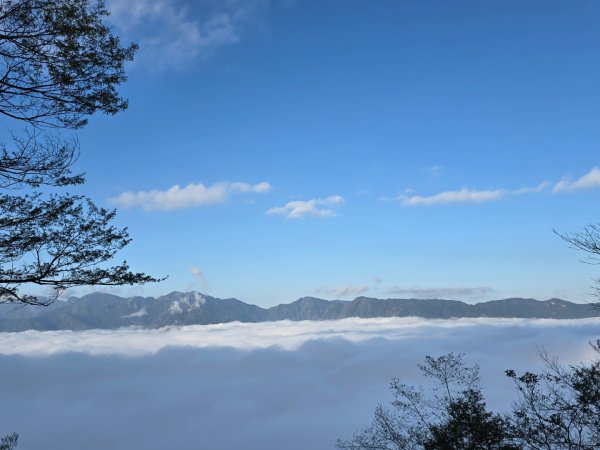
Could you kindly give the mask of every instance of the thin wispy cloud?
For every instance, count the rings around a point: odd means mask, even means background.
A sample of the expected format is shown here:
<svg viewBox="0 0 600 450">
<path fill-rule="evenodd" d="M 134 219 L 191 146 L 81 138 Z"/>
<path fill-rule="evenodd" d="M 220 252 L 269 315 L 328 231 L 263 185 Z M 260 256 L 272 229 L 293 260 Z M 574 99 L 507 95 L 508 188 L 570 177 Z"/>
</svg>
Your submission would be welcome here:
<svg viewBox="0 0 600 450">
<path fill-rule="evenodd" d="M 457 190 L 449 190 L 428 196 L 425 196 L 413 194 L 413 190 L 408 188 L 394 198 L 385 197 L 381 197 L 380 200 L 385 201 L 394 200 L 399 202 L 405 206 L 424 206 L 457 203 L 480 203 L 500 200 L 508 196 L 515 196 L 527 194 L 535 194 L 547 191 L 552 186 L 552 182 L 548 181 L 544 181 L 534 186 L 526 186 L 516 189 L 492 189 L 484 190 L 464 188 Z M 600 168 L 594 167 L 586 174 L 575 180 L 565 177 L 554 185 L 551 192 L 572 192 L 589 189 L 600 188 Z"/>
<path fill-rule="evenodd" d="M 571 192 L 596 188 L 600 188 L 600 168 L 594 166 L 588 173 L 573 181 L 569 177 L 565 177 L 554 186 L 553 192 Z"/>
<path fill-rule="evenodd" d="M 442 170 L 442 166 L 438 165 L 433 165 L 425 168 L 425 171 L 430 175 L 433 177 L 439 177 Z"/>
<path fill-rule="evenodd" d="M 175 0 L 110 0 L 107 7 L 111 12 L 109 20 L 126 37 L 137 42 L 141 46 L 137 60 L 156 70 L 166 70 L 180 67 L 200 58 L 206 58 L 222 48 L 238 43 L 252 26 L 264 20 L 275 2 L 268 0 L 241 0 L 200 2 L 196 4 Z"/>
<path fill-rule="evenodd" d="M 369 285 L 366 284 L 362 285 L 348 285 L 340 287 L 322 287 L 314 289 L 313 293 L 317 295 L 322 295 L 331 296 L 337 298 L 351 296 L 356 296 L 360 295 L 364 293 L 370 289 Z"/>
<path fill-rule="evenodd" d="M 342 205 L 344 202 L 344 197 L 337 195 L 333 195 L 328 197 L 306 200 L 288 202 L 284 206 L 272 208 L 266 211 L 266 214 L 273 215 L 281 215 L 288 219 L 298 219 L 306 217 L 311 217 L 324 218 L 336 216 L 335 207 Z"/>
<path fill-rule="evenodd" d="M 202 287 L 207 288 L 208 288 L 208 281 L 203 271 L 197 267 L 193 265 L 190 269 L 190 273 L 201 283 Z"/>
<path fill-rule="evenodd" d="M 242 182 L 218 182 L 208 186 L 192 183 L 182 188 L 177 184 L 166 190 L 156 190 L 132 192 L 126 191 L 115 197 L 109 199 L 109 203 L 125 208 L 140 208 L 146 211 L 159 210 L 172 210 L 212 205 L 226 202 L 233 194 L 263 194 L 269 192 L 272 188 L 268 182 L 253 184 Z"/>
<path fill-rule="evenodd" d="M 389 289 L 387 293 L 395 295 L 409 296 L 413 298 L 426 299 L 486 299 L 495 291 L 490 287 L 404 287 L 396 286 Z"/>
<path fill-rule="evenodd" d="M 531 187 L 527 187 L 527 186 L 511 191 L 511 194 L 515 195 L 519 195 L 531 193 L 539 193 L 547 189 L 551 184 L 549 181 L 545 181 L 536 186 Z"/>
<path fill-rule="evenodd" d="M 501 189 L 493 190 L 478 190 L 465 188 L 455 191 L 446 191 L 430 196 L 425 196 L 415 195 L 409 196 L 402 194 L 398 198 L 401 204 L 405 206 L 433 205 L 455 203 L 479 203 L 493 201 L 500 199 L 506 194 L 506 191 Z"/>
</svg>

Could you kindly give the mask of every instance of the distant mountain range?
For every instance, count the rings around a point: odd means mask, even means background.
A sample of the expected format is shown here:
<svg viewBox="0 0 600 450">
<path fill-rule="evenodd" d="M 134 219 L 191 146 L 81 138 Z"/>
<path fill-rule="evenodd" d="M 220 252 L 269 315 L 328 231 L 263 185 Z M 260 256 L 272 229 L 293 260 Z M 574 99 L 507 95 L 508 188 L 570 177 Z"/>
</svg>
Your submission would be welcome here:
<svg viewBox="0 0 600 450">
<path fill-rule="evenodd" d="M 382 299 L 359 297 L 351 301 L 334 300 L 330 301 L 307 296 L 291 303 L 263 308 L 232 298 L 220 299 L 194 292 L 173 292 L 157 298 L 147 297 L 132 297 L 126 298 L 104 293 L 89 294 L 81 298 L 72 297 L 66 301 L 58 301 L 47 307 L 19 307 L 9 304 L 0 304 L 0 331 L 55 330 L 113 329 L 133 326 L 147 328 L 157 328 L 176 325 L 211 324 L 236 321 L 245 322 L 258 322 L 284 320 L 332 320 L 353 317 L 369 318 L 380 317 L 400 317 L 413 316 L 436 319 L 488 317 L 499 318 L 535 318 L 574 319 L 600 316 L 600 305 L 578 304 L 559 299 L 540 301 L 532 299 L 514 298 L 470 304 L 459 301 L 434 299 Z"/>
</svg>

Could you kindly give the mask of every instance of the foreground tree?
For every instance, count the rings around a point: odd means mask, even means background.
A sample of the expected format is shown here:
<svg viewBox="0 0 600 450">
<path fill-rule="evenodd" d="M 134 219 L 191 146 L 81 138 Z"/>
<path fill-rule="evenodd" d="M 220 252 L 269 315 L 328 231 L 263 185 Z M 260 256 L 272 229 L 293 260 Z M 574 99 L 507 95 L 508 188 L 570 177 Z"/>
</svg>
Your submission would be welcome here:
<svg viewBox="0 0 600 450">
<path fill-rule="evenodd" d="M 84 183 L 83 174 L 73 174 L 71 169 L 79 154 L 77 139 L 63 139 L 56 133 L 60 129 L 76 129 L 86 125 L 89 116 L 97 112 L 114 114 L 126 108 L 128 102 L 117 94 L 116 87 L 126 79 L 124 64 L 132 59 L 136 49 L 134 44 L 123 47 L 103 20 L 108 14 L 102 1 L 76 0 L 21 0 L 17 1 L 0 1 L 0 115 L 26 129 L 18 133 L 13 130 L 9 142 L 0 145 L 0 302 L 13 302 L 30 304 L 50 304 L 68 287 L 84 285 L 116 285 L 142 283 L 159 280 L 145 274 L 131 272 L 127 263 L 109 268 L 102 266 L 130 241 L 126 230 L 110 226 L 116 212 L 97 207 L 87 197 L 57 192 L 57 188 Z M 50 287 L 50 294 L 43 298 L 21 292 L 24 287 L 33 285 Z"/>
<path fill-rule="evenodd" d="M 483 396 L 479 389 L 467 389 L 455 399 L 448 402 L 446 409 L 447 418 L 439 424 L 433 424 L 430 429 L 432 436 L 423 443 L 424 450 L 463 450 L 503 449 L 507 450 L 521 448 L 514 444 L 511 427 L 507 418 L 497 414 L 487 411 Z"/>
<path fill-rule="evenodd" d="M 575 233 L 562 233 L 554 232 L 574 248 L 588 254 L 588 256 L 583 262 L 596 265 L 600 263 L 600 223 L 598 224 L 591 224 L 583 228 L 582 231 Z M 597 278 L 594 288 L 594 294 L 600 301 L 600 278 Z M 600 309 L 600 304 L 594 305 Z"/>
<path fill-rule="evenodd" d="M 18 435 L 17 433 L 13 433 L 11 434 L 0 438 L 0 450 L 12 450 L 17 446 L 18 442 Z"/>
<path fill-rule="evenodd" d="M 426 450 L 485 450 L 515 449 L 520 447 L 513 446 L 511 426 L 507 417 L 487 411 L 479 383 L 479 366 L 466 367 L 463 362 L 463 355 L 450 354 L 437 358 L 427 357 L 424 364 L 419 366 L 422 374 L 434 380 L 434 386 L 427 390 L 405 385 L 394 379 L 391 386 L 394 397 L 391 410 L 380 405 L 376 410 L 372 425 L 358 432 L 348 441 L 338 440 L 337 448 L 352 450 L 364 449 L 379 450 L 421 449 Z"/>
<path fill-rule="evenodd" d="M 600 449 L 600 359 L 596 358 L 588 365 L 583 364 L 566 368 L 554 358 L 550 358 L 547 353 L 541 351 L 540 355 L 547 369 L 540 373 L 527 372 L 520 376 L 510 369 L 506 374 L 515 382 L 518 393 L 518 400 L 515 404 L 512 419 L 514 423 L 517 437 L 525 448 L 550 450 L 559 449 L 582 450 Z M 591 346 L 600 355 L 600 340 Z"/>
<path fill-rule="evenodd" d="M 0 63 L 2 67 L 2 76 L 0 80 L 0 114 L 34 125 L 43 125 L 55 127 L 78 128 L 86 124 L 88 116 L 98 111 L 113 114 L 127 108 L 127 102 L 117 94 L 116 86 L 126 80 L 124 63 L 131 60 L 137 47 L 133 45 L 122 47 L 118 39 L 103 21 L 108 14 L 102 1 L 76 0 L 7 0 L 0 2 Z"/>
<path fill-rule="evenodd" d="M 416 389 L 393 380 L 391 387 L 395 398 L 392 410 L 378 406 L 372 425 L 355 434 L 350 441 L 337 441 L 338 448 L 357 450 L 507 450 L 511 449 L 534 450 L 600 450 L 600 340 L 591 346 L 598 356 L 587 364 L 565 367 L 545 352 L 539 352 L 546 368 L 539 373 L 527 372 L 519 376 L 511 369 L 505 374 L 515 382 L 517 397 L 510 415 L 499 415 L 487 410 L 479 384 L 477 367 L 465 368 L 461 355 L 449 354 L 436 359 L 429 357 L 421 368 L 423 374 L 434 379 L 436 384 L 432 390 Z"/>
</svg>

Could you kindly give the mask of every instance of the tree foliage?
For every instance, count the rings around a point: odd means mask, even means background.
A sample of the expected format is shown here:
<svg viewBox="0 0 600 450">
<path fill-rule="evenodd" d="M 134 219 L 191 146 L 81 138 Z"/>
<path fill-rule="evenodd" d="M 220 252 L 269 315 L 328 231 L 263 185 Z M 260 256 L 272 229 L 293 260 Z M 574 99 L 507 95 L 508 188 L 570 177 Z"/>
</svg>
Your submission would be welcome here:
<svg viewBox="0 0 600 450">
<path fill-rule="evenodd" d="M 433 380 L 434 385 L 427 389 L 421 387 L 417 388 L 402 383 L 397 379 L 392 380 L 391 387 L 394 398 L 391 409 L 380 405 L 376 410 L 372 425 L 358 432 L 348 441 L 338 440 L 337 448 L 352 450 L 364 449 L 379 450 L 447 450 L 512 449 L 509 430 L 510 425 L 506 417 L 487 411 L 480 386 L 478 366 L 466 367 L 463 361 L 463 355 L 451 353 L 438 358 L 426 357 L 424 364 L 419 366 L 423 375 Z"/>
<path fill-rule="evenodd" d="M 20 436 L 16 433 L 13 433 L 0 438 L 0 450 L 12 450 L 17 446 L 18 442 L 18 436 Z"/>
<path fill-rule="evenodd" d="M 513 417 L 517 437 L 530 449 L 551 450 L 558 449 L 591 450 L 600 448 L 600 360 L 596 359 L 588 365 L 580 365 L 566 368 L 555 359 L 549 357 L 547 353 L 541 351 L 540 355 L 547 369 L 541 373 L 527 372 L 520 376 L 510 369 L 506 374 L 514 380 L 518 394 L 518 399 L 514 406 Z M 593 345 L 595 352 L 600 353 L 600 340 Z"/>
<path fill-rule="evenodd" d="M 35 125 L 46 125 L 70 128 L 77 128 L 86 124 L 88 116 L 98 111 L 113 114 L 126 108 L 128 102 L 118 95 L 115 87 L 126 79 L 124 63 L 133 59 L 136 48 L 135 43 L 124 48 L 103 20 L 109 14 L 101 0 L 92 4 L 87 0 L 10 0 L 0 2 L 0 114 Z"/>
<path fill-rule="evenodd" d="M 110 260 L 114 254 L 129 242 L 127 230 L 115 228 L 110 223 L 116 212 L 96 207 L 88 198 L 71 195 L 55 195 L 45 198 L 39 194 L 16 196 L 4 195 L 0 196 L 0 266 L 0 278 L 4 284 L 0 289 L 0 296 L 30 304 L 46 304 L 54 300 L 53 296 L 42 299 L 32 295 L 20 294 L 19 289 L 22 285 L 32 284 L 51 287 L 57 295 L 66 288 L 82 285 L 120 285 L 151 281 L 152 277 L 142 274 L 132 273 L 126 263 L 109 269 L 98 267 L 98 264 Z M 14 261 L 21 261 L 21 265 L 15 266 Z"/>
<path fill-rule="evenodd" d="M 519 448 L 513 442 L 510 424 L 507 418 L 487 410 L 481 391 L 477 389 L 466 389 L 455 399 L 447 403 L 446 410 L 447 417 L 440 423 L 432 425 L 430 429 L 431 437 L 424 442 L 423 446 L 424 450 L 454 450 L 458 449 L 467 450 L 493 449 L 502 450 L 515 449 Z"/>
<path fill-rule="evenodd" d="M 78 0 L 36 0 L 0 1 L 0 113 L 7 121 L 25 127 L 22 131 L 12 130 L 9 140 L 0 145 L 0 302 L 15 302 L 33 304 L 49 304 L 67 287 L 83 285 L 115 285 L 141 283 L 158 280 L 142 273 L 131 272 L 127 263 L 106 268 L 105 264 L 130 241 L 126 229 L 118 229 L 110 224 L 116 212 L 95 206 L 88 197 L 61 192 L 65 187 L 81 184 L 85 181 L 83 174 L 71 173 L 79 154 L 79 145 L 76 138 L 61 138 L 59 129 L 76 129 L 85 125 L 90 115 L 99 112 L 114 114 L 126 108 L 128 102 L 118 95 L 117 86 L 126 79 L 124 64 L 133 58 L 137 45 L 123 46 L 104 21 L 108 13 L 102 1 Z M 24 287 L 33 285 L 50 287 L 49 296 L 42 298 L 21 292 Z"/>
<path fill-rule="evenodd" d="M 357 450 L 505 450 L 513 449 L 532 450 L 596 450 L 600 448 L 600 359 L 597 357 L 587 364 L 565 367 L 545 352 L 539 352 L 546 368 L 539 373 L 527 372 L 519 376 L 512 369 L 505 372 L 515 383 L 517 397 L 510 414 L 498 414 L 487 410 L 479 383 L 477 367 L 465 367 L 461 355 L 448 354 L 437 358 L 427 357 L 424 365 L 420 366 L 422 373 L 436 382 L 432 389 L 416 388 L 402 384 L 396 379 L 390 384 L 394 397 L 392 409 L 380 406 L 376 410 L 372 425 L 358 432 L 349 441 L 338 440 L 337 448 Z M 600 355 L 600 340 L 591 346 Z"/>
</svg>

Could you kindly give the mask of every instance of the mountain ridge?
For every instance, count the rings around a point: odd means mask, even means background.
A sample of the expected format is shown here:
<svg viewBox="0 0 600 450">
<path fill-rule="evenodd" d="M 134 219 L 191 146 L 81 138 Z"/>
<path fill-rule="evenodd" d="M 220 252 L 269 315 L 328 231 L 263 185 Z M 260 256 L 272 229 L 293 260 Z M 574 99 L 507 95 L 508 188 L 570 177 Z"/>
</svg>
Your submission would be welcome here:
<svg viewBox="0 0 600 450">
<path fill-rule="evenodd" d="M 579 304 L 556 298 L 545 300 L 515 297 L 469 304 L 458 300 L 377 298 L 360 296 L 352 300 L 326 300 L 314 297 L 303 297 L 291 302 L 264 308 L 233 298 L 220 299 L 197 292 L 183 292 L 175 291 L 157 298 L 136 296 L 126 298 L 106 293 L 94 293 L 57 302 L 44 308 L 26 306 L 21 308 L 10 304 L 0 304 L 0 332 L 63 330 L 108 329 L 127 327 L 158 328 L 175 325 L 213 324 L 237 321 L 254 323 L 282 320 L 331 320 L 354 317 L 370 318 L 379 317 L 404 317 L 413 316 L 432 319 L 473 318 L 477 317 L 574 319 L 600 317 L 600 304 Z"/>
</svg>

